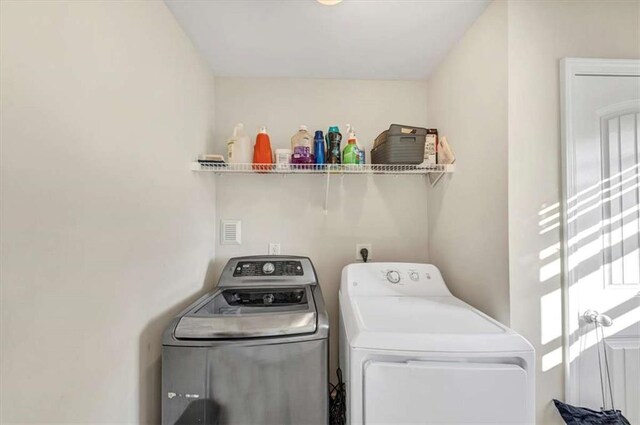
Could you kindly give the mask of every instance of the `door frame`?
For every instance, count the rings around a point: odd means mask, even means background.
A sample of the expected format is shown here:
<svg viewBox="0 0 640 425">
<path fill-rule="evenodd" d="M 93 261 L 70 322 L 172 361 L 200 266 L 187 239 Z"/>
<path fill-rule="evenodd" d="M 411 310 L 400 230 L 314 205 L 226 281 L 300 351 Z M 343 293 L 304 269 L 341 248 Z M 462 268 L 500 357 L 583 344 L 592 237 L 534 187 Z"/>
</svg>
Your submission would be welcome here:
<svg viewBox="0 0 640 425">
<path fill-rule="evenodd" d="M 561 211 L 561 245 L 562 283 L 563 356 L 565 391 L 565 402 L 577 404 L 578 398 L 579 378 L 577 363 L 571 361 L 579 351 L 576 342 L 580 341 L 577 334 L 572 335 L 572 331 L 579 330 L 579 303 L 575 299 L 571 301 L 569 289 L 575 281 L 574 273 L 569 269 L 568 259 L 573 252 L 568 243 L 568 233 L 575 234 L 576 228 L 575 221 L 568 225 L 568 200 L 577 194 L 575 175 L 575 148 L 571 118 L 572 114 L 573 79 L 578 76 L 594 75 L 611 76 L 640 76 L 640 60 L 628 59 L 563 58 L 560 62 L 560 96 L 561 130 L 561 174 L 562 178 L 560 207 Z"/>
</svg>

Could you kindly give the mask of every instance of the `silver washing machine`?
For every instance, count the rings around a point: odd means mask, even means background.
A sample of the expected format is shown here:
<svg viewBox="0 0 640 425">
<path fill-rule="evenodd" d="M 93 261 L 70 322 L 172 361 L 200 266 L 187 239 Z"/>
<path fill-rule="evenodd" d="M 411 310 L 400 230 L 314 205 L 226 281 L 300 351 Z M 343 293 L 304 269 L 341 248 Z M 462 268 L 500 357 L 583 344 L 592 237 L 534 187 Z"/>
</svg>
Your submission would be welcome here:
<svg viewBox="0 0 640 425">
<path fill-rule="evenodd" d="M 216 290 L 202 297 L 171 321 L 163 336 L 162 359 L 162 425 L 225 424 L 242 425 L 265 424 L 281 425 L 328 424 L 328 370 L 329 326 L 324 301 L 314 268 L 309 258 L 285 256 L 254 256 L 231 259 L 224 268 Z"/>
</svg>

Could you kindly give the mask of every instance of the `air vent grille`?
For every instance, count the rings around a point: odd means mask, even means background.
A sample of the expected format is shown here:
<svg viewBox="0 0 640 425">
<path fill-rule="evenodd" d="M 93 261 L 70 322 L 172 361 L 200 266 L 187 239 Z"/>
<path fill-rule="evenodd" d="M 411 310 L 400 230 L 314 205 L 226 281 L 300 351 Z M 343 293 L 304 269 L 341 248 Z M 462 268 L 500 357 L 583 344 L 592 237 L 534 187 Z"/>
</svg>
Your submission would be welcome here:
<svg viewBox="0 0 640 425">
<path fill-rule="evenodd" d="M 220 231 L 221 239 L 220 243 L 224 245 L 241 245 L 241 220 L 221 220 L 221 227 Z"/>
</svg>

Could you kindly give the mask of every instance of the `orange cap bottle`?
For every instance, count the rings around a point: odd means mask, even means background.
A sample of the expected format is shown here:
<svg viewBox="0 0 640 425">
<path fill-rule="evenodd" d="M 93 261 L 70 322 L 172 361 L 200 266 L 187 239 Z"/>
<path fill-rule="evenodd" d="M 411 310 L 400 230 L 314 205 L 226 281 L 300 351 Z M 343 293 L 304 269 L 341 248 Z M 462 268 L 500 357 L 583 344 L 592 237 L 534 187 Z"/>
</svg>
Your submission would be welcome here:
<svg viewBox="0 0 640 425">
<path fill-rule="evenodd" d="M 256 138 L 256 142 L 254 147 L 253 164 L 253 170 L 272 170 L 273 158 L 269 135 L 267 133 L 266 127 L 261 127 L 259 132 Z"/>
</svg>

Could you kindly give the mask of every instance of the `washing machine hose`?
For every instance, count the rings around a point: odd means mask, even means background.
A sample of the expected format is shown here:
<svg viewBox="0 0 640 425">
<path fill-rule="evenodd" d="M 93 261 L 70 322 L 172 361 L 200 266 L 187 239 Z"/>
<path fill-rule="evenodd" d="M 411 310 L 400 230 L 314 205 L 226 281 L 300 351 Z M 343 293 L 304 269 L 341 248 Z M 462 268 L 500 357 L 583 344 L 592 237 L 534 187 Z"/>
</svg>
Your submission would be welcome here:
<svg viewBox="0 0 640 425">
<path fill-rule="evenodd" d="M 345 385 L 342 379 L 342 372 L 339 367 L 336 372 L 337 376 L 337 381 L 336 385 L 329 383 L 329 397 L 330 401 L 329 412 L 330 425 L 346 425 L 346 394 Z"/>
</svg>

